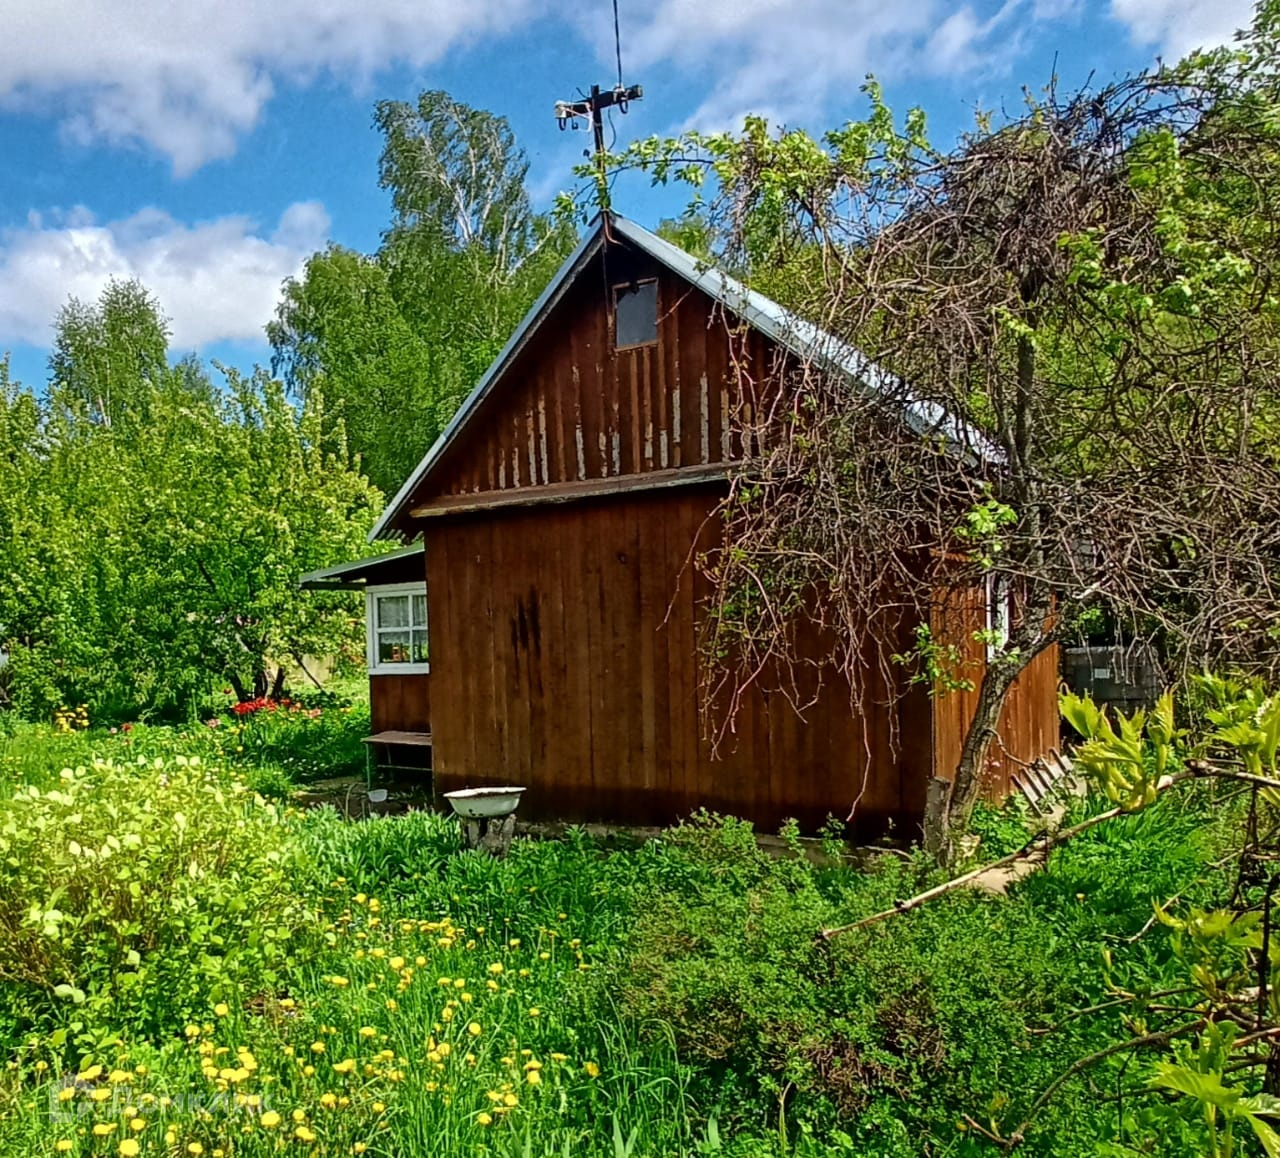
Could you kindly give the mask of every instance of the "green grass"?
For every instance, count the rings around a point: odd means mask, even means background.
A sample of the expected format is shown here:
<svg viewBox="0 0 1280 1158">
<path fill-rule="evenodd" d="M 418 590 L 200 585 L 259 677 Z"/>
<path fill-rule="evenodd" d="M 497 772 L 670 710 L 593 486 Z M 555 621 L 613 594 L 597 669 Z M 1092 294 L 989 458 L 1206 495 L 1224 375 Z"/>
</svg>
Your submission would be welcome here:
<svg viewBox="0 0 1280 1158">
<path fill-rule="evenodd" d="M 281 763 L 286 734 L 314 723 L 282 717 L 258 749 L 212 727 L 64 735 L 22 727 L 0 742 L 0 770 L 10 790 L 59 789 L 59 770 L 110 752 L 145 758 L 128 776 L 91 771 L 74 802 L 53 802 L 40 853 L 23 854 L 9 887 L 83 920 L 58 966 L 87 998 L 57 999 L 37 982 L 0 987 L 0 1154 L 113 1153 L 132 1135 L 141 1154 L 352 1154 L 661 1156 L 719 1154 L 748 1158 L 989 1154 L 963 1117 L 1008 1127 L 1073 1060 L 1129 1035 L 1118 1014 L 1075 1019 L 1072 1012 L 1105 999 L 1109 984 L 1160 986 L 1174 968 L 1165 929 L 1148 927 L 1154 901 L 1211 902 L 1227 885 L 1213 868 L 1235 814 L 1200 789 L 1086 834 L 1004 898 L 966 892 L 828 944 L 815 931 L 879 910 L 937 879 L 925 861 L 885 858 L 867 872 L 765 856 L 747 825 L 703 817 L 631 850 L 606 852 L 576 829 L 559 841 L 518 841 L 504 862 L 461 850 L 454 820 L 426 813 L 348 823 L 332 811 L 261 813 L 252 842 L 235 840 L 244 799 L 232 786 Z M 202 760 L 181 791 L 204 794 L 200 825 L 228 851 L 194 861 L 180 923 L 164 938 L 128 924 L 132 847 L 111 854 L 90 872 L 58 850 L 85 825 L 105 834 L 129 816 L 164 872 L 185 871 L 185 804 L 171 798 L 176 754 L 195 750 Z M 1114 1088 L 1123 1061 L 1062 1087 L 1020 1152 L 1076 1157 L 1115 1135 L 1116 1109 L 1097 1092 Z M 989 843 L 1018 843 L 1017 816 L 984 815 Z M 34 806 L 0 802 L 0 832 Z M 56 1101 L 60 1086 L 88 1071 L 68 1104 Z M 39 937 L 23 936 L 21 954 L 43 953 Z M 269 927 L 275 939 L 257 958 L 257 933 Z M 26 900 L 7 919 L 21 927 Z"/>
</svg>

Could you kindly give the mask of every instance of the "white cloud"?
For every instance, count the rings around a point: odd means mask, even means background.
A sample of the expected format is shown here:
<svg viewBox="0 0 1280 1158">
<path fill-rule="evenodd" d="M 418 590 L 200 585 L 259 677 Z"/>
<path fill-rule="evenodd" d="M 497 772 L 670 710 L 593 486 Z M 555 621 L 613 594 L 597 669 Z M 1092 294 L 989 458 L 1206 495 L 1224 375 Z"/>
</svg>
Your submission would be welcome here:
<svg viewBox="0 0 1280 1158">
<path fill-rule="evenodd" d="M 253 127 L 278 80 L 304 82 L 324 73 L 359 81 L 395 61 L 419 68 L 439 60 L 448 50 L 487 33 L 509 31 L 546 0 L 363 0 L 98 0 L 21 0 L 3 5 L 4 26 L 0 38 L 0 101 L 12 109 L 54 111 L 70 135 L 80 140 L 149 145 L 170 157 L 177 174 L 188 174 L 211 159 L 232 154 L 239 135 Z"/>
<path fill-rule="evenodd" d="M 1230 43 L 1236 31 L 1251 24 L 1255 0 L 1112 0 L 1111 12 L 1114 18 L 1127 25 L 1133 38 L 1139 43 L 1153 46 L 1172 62 L 1197 48 L 1210 48 Z"/>
<path fill-rule="evenodd" d="M 52 319 L 69 296 L 93 301 L 111 279 L 137 278 L 155 295 L 172 321 L 174 348 L 183 350 L 222 340 L 259 340 L 276 304 L 283 279 L 298 272 L 306 258 L 325 242 L 330 220 L 319 202 L 300 202 L 288 206 L 271 232 L 264 235 L 248 217 L 230 216 L 188 225 L 155 208 L 144 209 L 120 221 L 98 224 L 84 207 L 48 215 L 30 214 L 25 226 L 0 232 L 0 342 L 20 341 L 43 347 L 50 341 Z"/>
<path fill-rule="evenodd" d="M 858 107 L 857 89 L 869 72 L 886 81 L 902 78 L 1002 71 L 1023 43 L 1015 25 L 1066 17 L 1074 10 L 1068 2 L 1029 5 L 1027 0 L 1008 0 L 1004 3 L 960 4 L 936 0 L 662 0 L 646 11 L 643 26 L 634 20 L 624 31 L 628 70 L 639 77 L 646 66 L 672 60 L 693 76 L 713 81 L 712 92 L 687 121 L 704 129 L 734 124 L 748 111 L 776 120 L 813 122 L 815 109 L 825 121 L 829 109 L 853 115 Z M 612 26 L 593 28 L 603 59 L 612 59 Z"/>
</svg>

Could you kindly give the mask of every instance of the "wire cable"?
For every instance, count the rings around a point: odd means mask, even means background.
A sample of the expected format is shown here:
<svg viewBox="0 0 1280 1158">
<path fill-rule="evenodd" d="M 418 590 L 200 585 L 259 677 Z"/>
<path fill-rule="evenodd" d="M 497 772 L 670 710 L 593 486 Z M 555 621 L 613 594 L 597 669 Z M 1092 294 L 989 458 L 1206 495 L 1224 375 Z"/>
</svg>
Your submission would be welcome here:
<svg viewBox="0 0 1280 1158">
<path fill-rule="evenodd" d="M 617 63 L 617 83 L 619 88 L 623 88 L 623 74 L 620 37 L 619 14 L 618 0 L 613 0 L 613 9 L 616 59 Z"/>
</svg>

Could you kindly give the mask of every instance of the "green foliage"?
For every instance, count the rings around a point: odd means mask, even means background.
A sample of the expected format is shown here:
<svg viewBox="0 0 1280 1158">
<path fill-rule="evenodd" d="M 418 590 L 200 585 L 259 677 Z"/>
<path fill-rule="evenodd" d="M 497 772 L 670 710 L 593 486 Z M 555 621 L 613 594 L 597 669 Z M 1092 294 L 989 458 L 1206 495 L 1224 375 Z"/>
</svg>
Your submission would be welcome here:
<svg viewBox="0 0 1280 1158">
<path fill-rule="evenodd" d="M 1113 985 L 1157 990 L 1179 969 L 1174 939 L 1144 929 L 1156 903 L 1204 936 L 1214 928 L 1166 905 L 1173 896 L 1209 915 L 1221 836 L 1233 815 L 1209 796 L 1159 800 L 1056 851 L 1051 866 L 1000 897 L 965 892 L 828 945 L 814 930 L 884 908 L 939 878 L 926 861 L 885 856 L 862 868 L 764 852 L 747 823 L 703 814 L 645 844 L 596 842 L 576 828 L 559 840 L 517 840 L 505 861 L 460 850 L 456 820 L 428 812 L 349 823 L 327 808 L 290 819 L 221 770 L 254 727 L 301 731 L 318 723 L 304 712 L 252 712 L 237 726 L 66 732 L 20 728 L 7 741 L 39 796 L 22 787 L 0 807 L 0 832 L 22 844 L 0 857 L 0 962 L 31 962 L 40 979 L 7 985 L 0 1029 L 12 1064 L 0 1079 L 0 1149 L 41 1155 L 80 1126 L 113 1122 L 115 1139 L 130 1131 L 122 1106 L 144 1100 L 142 1143 L 182 1150 L 192 1141 L 257 1158 L 302 1124 L 318 1153 L 413 1153 L 523 1155 L 713 1154 L 758 1158 L 981 1153 L 963 1117 L 1004 1128 L 1077 1057 L 1128 1037 L 1121 1018 L 1073 1018 L 1074 1011 L 1108 999 Z M 1082 1078 L 1067 1083 L 1029 1133 L 1024 1152 L 1077 1156 L 1114 1131 L 1115 1110 Z M 60 1087 L 79 1073 L 84 1119 L 50 1117 Z M 990 811 L 978 818 L 992 838 L 1016 845 L 1024 818 Z M 194 1100 L 223 1092 L 261 1099 L 201 1116 Z M 1229 941 L 1198 959 L 1227 972 L 1247 949 Z M 1165 1136 L 1203 1137 L 1190 1117 L 1164 1121 Z M 142 763 L 91 764 L 93 750 L 144 756 Z M 47 770 L 71 758 L 90 768 L 65 780 Z M 115 1072 L 121 1099 L 89 1102 Z M 1106 1087 L 1124 1074 L 1120 1061 L 1092 1079 Z M 518 1099 L 498 1114 L 489 1092 Z M 183 764 L 172 754 L 183 747 L 205 758 Z M 282 1113 L 282 1126 L 263 1126 L 265 1111 Z"/>
<path fill-rule="evenodd" d="M 958 644 L 937 641 L 929 624 L 921 623 L 914 628 L 915 643 L 909 651 L 892 655 L 892 661 L 912 670 L 908 682 L 925 686 L 932 697 L 958 691 L 973 691 L 974 681 L 961 673 L 969 662 Z"/>
<path fill-rule="evenodd" d="M 438 91 L 426 91 L 415 104 L 387 100 L 377 104 L 375 123 L 385 139 L 380 161 L 380 184 L 391 193 L 394 217 L 377 253 L 367 256 L 334 245 L 310 258 L 300 279 L 288 279 L 275 319 L 267 327 L 275 368 L 299 397 L 321 390 L 344 421 L 350 445 L 370 479 L 387 494 L 394 493 L 435 440 L 573 244 L 572 231 L 532 210 L 525 182 L 529 164 L 504 118 L 463 104 Z"/>
<path fill-rule="evenodd" d="M 10 661 L 0 673 L 0 694 L 24 716 L 47 719 L 63 706 L 87 704 L 93 717 L 133 717 L 146 711 L 181 716 L 211 702 L 211 692 L 229 681 L 243 699 L 263 694 L 302 656 L 355 652 L 360 637 L 358 604 L 350 594 L 304 594 L 295 587 L 299 574 L 359 551 L 381 497 L 353 468 L 341 423 L 331 417 L 318 390 L 296 409 L 279 385 L 260 373 L 247 378 L 229 369 L 219 390 L 191 366 L 166 367 L 147 352 L 145 370 L 122 378 L 138 360 L 133 342 L 138 330 L 163 336 L 163 318 L 138 288 L 113 286 L 95 309 L 75 310 L 75 328 L 61 333 L 54 362 L 59 377 L 43 400 L 0 377 L 0 644 Z M 116 314 L 128 306 L 129 316 L 117 325 Z M 98 389 L 101 405 L 83 396 Z"/>
<path fill-rule="evenodd" d="M 55 788 L 20 787 L 0 808 L 0 1022 L 16 1029 L 61 1028 L 61 1040 L 89 1049 L 118 1032 L 171 1033 L 203 1008 L 207 996 L 231 993 L 241 986 L 278 986 L 310 923 L 291 882 L 299 864 L 281 811 L 195 760 L 178 756 L 170 762 L 102 763 L 63 771 Z"/>
<path fill-rule="evenodd" d="M 1174 720 L 1173 695 L 1166 691 L 1149 713 L 1140 709 L 1129 716 L 1120 715 L 1114 728 L 1105 710 L 1098 708 L 1091 698 L 1065 694 L 1060 701 L 1062 715 L 1086 741 L 1074 753 L 1075 766 L 1115 805 L 1127 811 L 1135 811 L 1152 803 L 1163 779 L 1169 772 L 1177 756 L 1175 742 L 1179 737 Z"/>
</svg>

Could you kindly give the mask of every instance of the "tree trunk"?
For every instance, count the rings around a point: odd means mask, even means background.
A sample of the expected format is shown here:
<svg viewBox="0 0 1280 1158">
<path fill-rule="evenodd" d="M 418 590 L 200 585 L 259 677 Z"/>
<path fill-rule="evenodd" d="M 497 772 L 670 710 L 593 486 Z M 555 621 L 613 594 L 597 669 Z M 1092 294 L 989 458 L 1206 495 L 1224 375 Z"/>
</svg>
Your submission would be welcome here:
<svg viewBox="0 0 1280 1158">
<path fill-rule="evenodd" d="M 271 687 L 270 696 L 272 699 L 279 700 L 282 696 L 285 688 L 286 678 L 286 669 L 284 665 L 280 665 L 277 669 L 276 674 Z"/>
<path fill-rule="evenodd" d="M 949 784 L 931 780 L 925 818 L 925 848 L 945 865 L 953 862 L 956 851 L 956 839 L 967 831 L 972 812 L 982 788 L 982 775 L 992 743 L 996 740 L 999 720 L 1016 674 L 1008 665 L 989 664 L 979 688 L 978 703 L 966 733 L 959 761 Z"/>
</svg>

